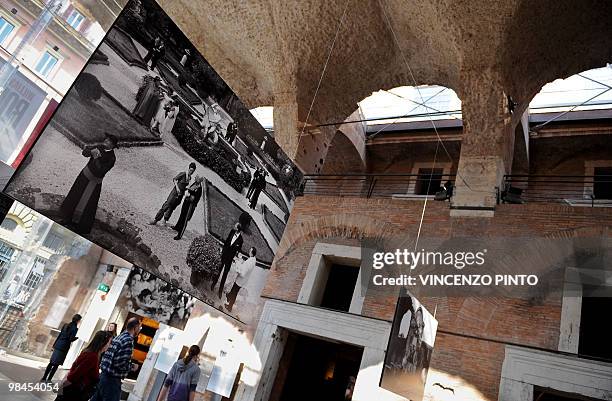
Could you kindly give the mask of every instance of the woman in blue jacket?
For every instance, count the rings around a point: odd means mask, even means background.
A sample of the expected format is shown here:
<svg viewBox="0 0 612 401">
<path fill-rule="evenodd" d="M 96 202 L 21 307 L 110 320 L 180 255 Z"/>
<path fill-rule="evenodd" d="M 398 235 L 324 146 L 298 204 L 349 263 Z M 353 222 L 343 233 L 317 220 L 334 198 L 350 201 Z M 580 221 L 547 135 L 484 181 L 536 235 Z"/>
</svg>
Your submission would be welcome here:
<svg viewBox="0 0 612 401">
<path fill-rule="evenodd" d="M 79 314 L 75 314 L 72 318 L 71 322 L 64 324 L 53 346 L 53 352 L 51 356 L 50 361 L 41 380 L 42 381 L 51 381 L 59 366 L 63 364 L 71 344 L 71 343 L 77 339 L 76 335 L 78 330 L 78 324 L 82 318 Z"/>
</svg>

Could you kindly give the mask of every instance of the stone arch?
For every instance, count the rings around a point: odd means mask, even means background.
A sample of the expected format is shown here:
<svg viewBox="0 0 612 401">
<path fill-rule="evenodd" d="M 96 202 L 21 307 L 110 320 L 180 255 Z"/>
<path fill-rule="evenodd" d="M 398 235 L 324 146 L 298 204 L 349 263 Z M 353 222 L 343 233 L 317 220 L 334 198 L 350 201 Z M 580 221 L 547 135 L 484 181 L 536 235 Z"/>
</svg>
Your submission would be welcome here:
<svg viewBox="0 0 612 401">
<path fill-rule="evenodd" d="M 521 105 L 527 105 L 545 84 L 558 78 L 567 77 L 586 70 L 603 66 L 612 59 L 612 37 L 609 22 L 612 18 L 612 7 L 607 3 L 595 0 L 577 2 L 570 0 L 547 0 L 535 2 L 526 0 L 520 0 L 516 6 L 511 20 L 504 30 L 502 62 L 504 66 L 504 81 L 509 93 Z"/>
<path fill-rule="evenodd" d="M 318 161 L 321 163 L 321 173 L 326 174 L 360 173 L 366 171 L 365 136 L 365 132 L 354 130 L 349 128 L 345 130 L 339 129 L 334 135 L 329 147 L 327 157 Z"/>
</svg>

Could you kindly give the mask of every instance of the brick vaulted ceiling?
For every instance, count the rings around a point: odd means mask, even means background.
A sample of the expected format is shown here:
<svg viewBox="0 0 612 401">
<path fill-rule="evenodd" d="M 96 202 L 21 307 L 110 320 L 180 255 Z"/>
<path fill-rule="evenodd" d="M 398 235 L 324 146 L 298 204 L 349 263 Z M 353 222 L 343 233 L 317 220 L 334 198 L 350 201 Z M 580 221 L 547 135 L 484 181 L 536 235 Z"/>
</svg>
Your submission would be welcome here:
<svg viewBox="0 0 612 401">
<path fill-rule="evenodd" d="M 297 102 L 297 121 L 304 122 L 346 5 L 346 13 L 308 121 L 312 124 L 342 121 L 356 109 L 358 102 L 376 90 L 416 84 L 438 84 L 454 89 L 465 104 L 466 97 L 477 103 L 479 95 L 486 87 L 499 88 L 524 107 L 545 83 L 612 62 L 612 0 L 301 0 L 297 1 L 263 0 L 159 0 L 161 5 L 232 88 L 250 108 L 265 105 L 274 105 L 280 97 L 292 92 Z M 487 107 L 477 108 L 473 113 L 487 113 Z"/>
</svg>

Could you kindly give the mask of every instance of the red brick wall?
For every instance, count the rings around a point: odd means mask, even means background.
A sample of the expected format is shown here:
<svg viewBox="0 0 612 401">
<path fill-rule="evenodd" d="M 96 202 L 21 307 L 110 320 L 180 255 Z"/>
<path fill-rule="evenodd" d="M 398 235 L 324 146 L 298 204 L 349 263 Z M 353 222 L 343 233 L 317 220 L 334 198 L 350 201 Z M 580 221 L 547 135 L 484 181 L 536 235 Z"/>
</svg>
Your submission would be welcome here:
<svg viewBox="0 0 612 401">
<path fill-rule="evenodd" d="M 497 399 L 499 379 L 504 352 L 504 343 L 515 344 L 557 350 L 562 296 L 558 293 L 539 302 L 491 297 L 451 298 L 421 298 L 422 302 L 431 312 L 435 311 L 442 334 L 438 336 L 432 367 L 451 375 L 456 375 L 475 386 L 490 399 Z M 384 199 L 340 198 L 320 196 L 306 196 L 297 198 L 264 291 L 264 296 L 296 302 L 314 245 L 319 242 L 358 246 L 362 238 L 416 237 L 424 202 L 416 201 Z M 450 216 L 448 202 L 428 202 L 424 217 L 421 236 L 456 237 L 481 237 L 498 236 L 546 238 L 565 238 L 610 235 L 612 226 L 612 210 L 604 208 L 578 208 L 549 204 L 499 205 L 493 218 L 455 218 Z M 366 296 L 362 312 L 365 316 L 392 320 L 396 301 L 394 297 Z M 541 257 L 547 257 L 543 249 Z M 464 336 L 477 337 L 468 339 Z"/>
</svg>

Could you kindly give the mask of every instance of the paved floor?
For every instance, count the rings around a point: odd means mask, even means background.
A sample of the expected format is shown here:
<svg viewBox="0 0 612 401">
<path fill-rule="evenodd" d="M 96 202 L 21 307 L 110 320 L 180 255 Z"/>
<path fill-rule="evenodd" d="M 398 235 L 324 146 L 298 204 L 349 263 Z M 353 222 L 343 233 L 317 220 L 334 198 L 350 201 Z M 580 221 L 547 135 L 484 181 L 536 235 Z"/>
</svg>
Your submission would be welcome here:
<svg viewBox="0 0 612 401">
<path fill-rule="evenodd" d="M 0 356 L 0 400 L 13 401 L 48 401 L 55 400 L 56 394 L 52 392 L 39 392 L 10 391 L 9 383 L 38 383 L 43 374 L 44 364 L 39 362 L 30 360 L 23 358 L 5 354 Z M 61 379 L 65 372 L 59 370 L 54 379 Z"/>
</svg>

